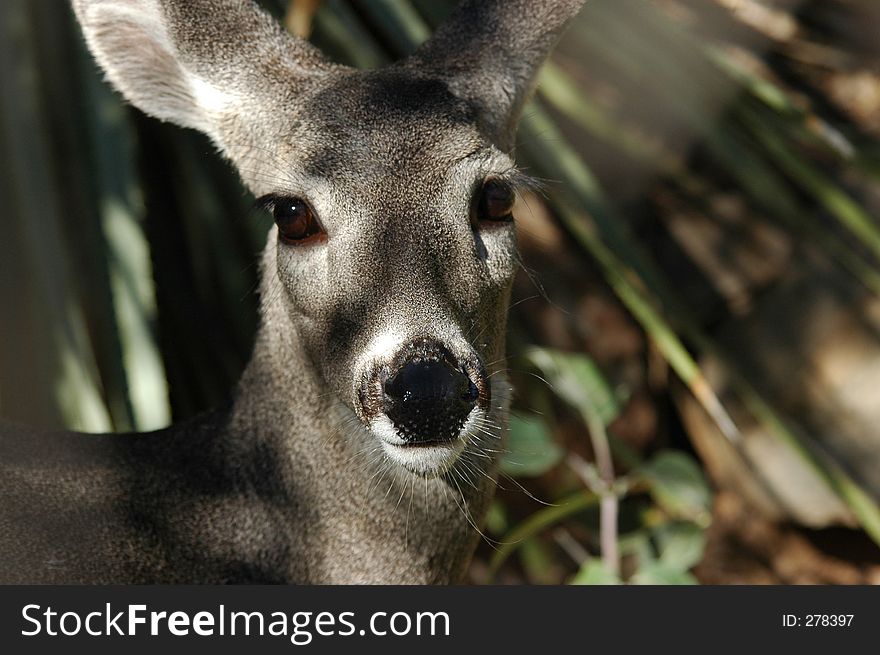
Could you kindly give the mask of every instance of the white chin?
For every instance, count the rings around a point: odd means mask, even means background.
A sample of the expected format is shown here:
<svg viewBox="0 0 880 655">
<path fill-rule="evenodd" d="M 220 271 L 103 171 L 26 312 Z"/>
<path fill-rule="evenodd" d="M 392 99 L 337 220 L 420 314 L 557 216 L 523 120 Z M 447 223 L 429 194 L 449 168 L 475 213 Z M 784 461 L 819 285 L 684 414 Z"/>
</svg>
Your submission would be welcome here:
<svg viewBox="0 0 880 655">
<path fill-rule="evenodd" d="M 444 444 L 416 445 L 406 445 L 397 433 L 388 418 L 380 415 L 370 426 L 374 435 L 379 441 L 385 454 L 389 459 L 412 473 L 426 477 L 436 477 L 449 470 L 459 457 L 466 446 L 466 430 L 457 438 Z"/>
<path fill-rule="evenodd" d="M 403 446 L 389 443 L 384 440 L 380 441 L 383 449 L 388 458 L 413 473 L 425 477 L 436 477 L 449 470 L 459 457 L 465 446 L 464 439 L 458 438 L 448 444 L 438 445 L 412 446 Z"/>
</svg>

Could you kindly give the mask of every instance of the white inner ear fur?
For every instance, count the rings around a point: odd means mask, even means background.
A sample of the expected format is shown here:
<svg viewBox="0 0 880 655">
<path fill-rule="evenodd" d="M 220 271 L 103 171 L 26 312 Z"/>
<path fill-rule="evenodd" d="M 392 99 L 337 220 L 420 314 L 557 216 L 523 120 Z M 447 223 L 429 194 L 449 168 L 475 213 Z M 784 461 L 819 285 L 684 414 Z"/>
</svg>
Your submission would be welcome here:
<svg viewBox="0 0 880 655">
<path fill-rule="evenodd" d="M 124 2 L 109 3 L 111 2 L 96 3 L 91 5 L 83 3 L 79 9 L 82 15 L 82 21 L 86 27 L 101 14 L 112 15 L 114 21 L 122 21 L 137 24 L 148 37 L 166 52 L 172 51 L 166 30 L 163 24 L 160 11 L 155 1 L 148 0 L 140 3 Z M 104 19 L 108 24 L 110 20 Z"/>
<path fill-rule="evenodd" d="M 234 107 L 240 98 L 195 75 L 181 63 L 167 29 L 160 6 L 153 0 L 119 0 L 90 4 L 75 4 L 90 48 L 114 85 L 131 102 L 147 113 L 159 118 L 202 131 L 220 145 L 216 129 L 218 116 Z"/>
<path fill-rule="evenodd" d="M 186 73 L 186 77 L 192 92 L 192 96 L 199 107 L 205 112 L 209 114 L 221 113 L 225 111 L 236 102 L 237 96 L 223 91 L 198 77 Z"/>
</svg>

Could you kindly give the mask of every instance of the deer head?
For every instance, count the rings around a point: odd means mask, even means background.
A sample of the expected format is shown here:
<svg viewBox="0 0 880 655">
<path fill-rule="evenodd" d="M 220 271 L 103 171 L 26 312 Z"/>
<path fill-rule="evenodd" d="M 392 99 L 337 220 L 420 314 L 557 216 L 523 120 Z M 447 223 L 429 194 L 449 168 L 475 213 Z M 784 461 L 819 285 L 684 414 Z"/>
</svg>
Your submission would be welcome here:
<svg viewBox="0 0 880 655">
<path fill-rule="evenodd" d="M 311 45 L 290 35 L 249 0 L 73 0 L 91 50 L 113 84 L 132 103 L 151 116 L 204 132 L 237 168 L 245 184 L 276 219 L 265 250 L 262 288 L 264 300 L 263 332 L 285 335 L 270 341 L 280 348 L 300 348 L 312 379 L 358 422 L 383 457 L 409 473 L 429 478 L 445 474 L 465 452 L 480 450 L 501 431 L 507 390 L 500 372 L 509 292 L 517 261 L 513 204 L 524 179 L 511 158 L 515 124 L 539 65 L 583 0 L 472 0 L 464 3 L 435 35 L 408 59 L 381 70 L 359 71 L 328 62 Z"/>
</svg>

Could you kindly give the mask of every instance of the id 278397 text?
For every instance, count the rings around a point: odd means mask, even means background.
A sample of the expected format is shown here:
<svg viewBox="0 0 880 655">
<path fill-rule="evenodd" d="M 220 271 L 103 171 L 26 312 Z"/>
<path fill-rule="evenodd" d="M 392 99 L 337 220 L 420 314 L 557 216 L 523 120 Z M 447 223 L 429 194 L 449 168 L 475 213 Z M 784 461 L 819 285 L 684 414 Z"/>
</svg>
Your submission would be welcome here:
<svg viewBox="0 0 880 655">
<path fill-rule="evenodd" d="M 787 613 L 782 615 L 782 623 L 783 627 L 816 627 L 820 628 L 841 627 L 851 627 L 854 618 L 854 614 L 806 614 L 800 615 Z"/>
</svg>

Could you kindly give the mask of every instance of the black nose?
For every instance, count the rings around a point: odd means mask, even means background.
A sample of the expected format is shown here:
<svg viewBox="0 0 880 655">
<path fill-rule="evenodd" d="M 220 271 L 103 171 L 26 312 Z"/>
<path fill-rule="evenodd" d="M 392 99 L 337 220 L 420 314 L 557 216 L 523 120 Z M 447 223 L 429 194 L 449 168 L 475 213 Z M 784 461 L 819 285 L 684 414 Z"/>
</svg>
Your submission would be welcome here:
<svg viewBox="0 0 880 655">
<path fill-rule="evenodd" d="M 459 435 L 468 415 L 476 404 L 479 396 L 478 389 L 466 374 L 442 360 L 424 360 L 420 359 L 405 364 L 385 382 L 385 412 L 396 428 L 400 436 L 409 444 L 423 444 L 453 440 Z"/>
</svg>

